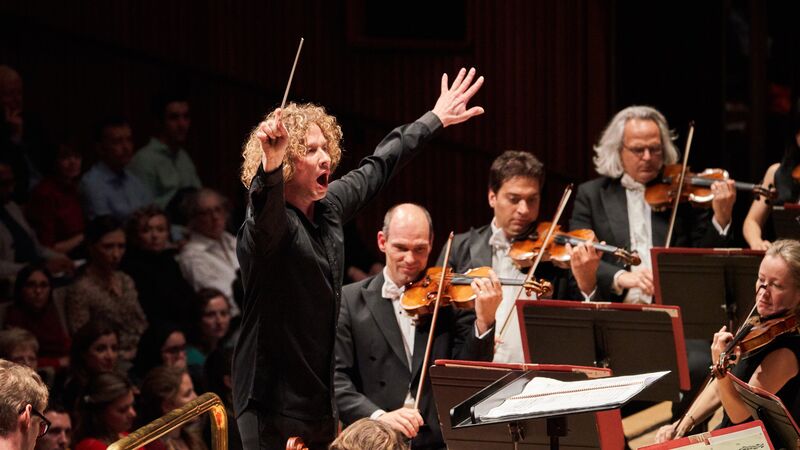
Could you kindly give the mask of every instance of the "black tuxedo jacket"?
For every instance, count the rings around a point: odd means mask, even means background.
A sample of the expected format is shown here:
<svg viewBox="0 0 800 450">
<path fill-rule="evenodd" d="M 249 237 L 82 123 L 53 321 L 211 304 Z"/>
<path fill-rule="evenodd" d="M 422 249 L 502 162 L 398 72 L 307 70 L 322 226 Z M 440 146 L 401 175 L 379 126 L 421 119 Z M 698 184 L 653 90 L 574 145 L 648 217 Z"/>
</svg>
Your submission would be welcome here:
<svg viewBox="0 0 800 450">
<path fill-rule="evenodd" d="M 454 236 L 450 257 L 448 263 L 458 274 L 473 268 L 488 266 L 492 267 L 492 250 L 489 243 L 492 233 L 491 224 L 475 229 L 473 228 L 466 232 Z M 539 264 L 536 273 L 536 278 L 543 278 L 551 282 L 553 286 L 553 293 L 550 297 L 554 299 L 567 300 L 584 300 L 569 270 L 558 268 L 547 262 Z M 442 264 L 446 248 L 443 246 L 437 261 L 438 266 Z"/>
<path fill-rule="evenodd" d="M 335 352 L 335 372 L 334 381 L 336 401 L 341 420 L 347 425 L 380 409 L 388 412 L 402 407 L 409 389 L 415 396 L 419 379 L 431 322 L 425 321 L 416 327 L 412 365 L 408 366 L 401 333 L 391 301 L 381 296 L 384 277 L 382 273 L 362 281 L 348 285 L 343 288 Z M 430 361 L 441 359 L 457 359 L 491 361 L 493 354 L 494 332 L 490 332 L 480 340 L 475 336 L 475 311 L 445 307 L 439 311 Z M 444 446 L 429 380 L 427 376 L 420 404 L 420 413 L 426 425 L 412 442 L 414 448 Z"/>
<path fill-rule="evenodd" d="M 600 177 L 579 185 L 570 222 L 570 229 L 592 229 L 599 240 L 615 246 L 630 248 L 630 230 L 628 220 L 626 192 L 619 179 Z M 671 247 L 730 247 L 732 243 L 732 226 L 729 230 L 727 236 L 720 235 L 712 223 L 713 214 L 710 209 L 695 208 L 683 202 L 678 209 Z M 612 286 L 614 274 L 625 266 L 612 255 L 604 254 L 597 275 L 597 299 L 621 301 L 625 293 L 620 296 L 612 293 Z M 653 211 L 651 216 L 653 246 L 659 247 L 665 244 L 671 212 L 669 210 L 660 212 Z"/>
</svg>

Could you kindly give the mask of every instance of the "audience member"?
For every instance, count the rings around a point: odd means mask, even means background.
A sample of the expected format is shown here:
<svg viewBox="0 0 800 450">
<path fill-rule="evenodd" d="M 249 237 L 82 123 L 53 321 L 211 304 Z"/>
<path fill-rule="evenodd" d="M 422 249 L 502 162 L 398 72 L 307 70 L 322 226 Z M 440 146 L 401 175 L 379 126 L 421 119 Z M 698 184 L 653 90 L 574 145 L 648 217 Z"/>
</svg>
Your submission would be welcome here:
<svg viewBox="0 0 800 450">
<path fill-rule="evenodd" d="M 51 400 L 50 404 L 44 411 L 45 418 L 51 423 L 47 433 L 40 437 L 36 443 L 35 450 L 67 450 L 71 447 L 72 425 L 71 419 L 68 411 L 60 404 Z"/>
<path fill-rule="evenodd" d="M 187 97 L 179 93 L 170 92 L 158 96 L 153 103 L 153 113 L 156 119 L 156 132 L 148 144 L 138 151 L 132 161 L 131 170 L 138 175 L 154 194 L 156 203 L 162 208 L 166 207 L 178 189 L 189 187 L 201 188 L 201 183 L 192 160 L 184 148 L 191 121 Z"/>
<path fill-rule="evenodd" d="M 33 450 L 37 439 L 46 434 L 50 425 L 48 421 L 40 411 L 44 410 L 48 403 L 48 392 L 47 388 L 39 376 L 30 368 L 8 361 L 0 359 L 0 448 L 12 450 Z"/>
<path fill-rule="evenodd" d="M 68 288 L 66 304 L 67 319 L 70 330 L 74 331 L 90 321 L 103 320 L 110 322 L 118 330 L 120 354 L 124 360 L 132 360 L 135 354 L 139 338 L 147 327 L 147 321 L 139 303 L 134 281 L 126 274 L 117 270 L 125 251 L 126 239 L 121 223 L 111 216 L 99 216 L 89 223 L 86 230 L 86 239 L 88 247 L 88 262 L 82 275 Z"/>
<path fill-rule="evenodd" d="M 2 111 L 0 118 L 0 154 L 10 161 L 17 176 L 14 201 L 24 204 L 31 187 L 40 182 L 42 163 L 47 147 L 47 138 L 40 120 L 28 111 L 24 111 L 23 82 L 22 78 L 17 71 L 6 65 L 0 65 L 0 107 Z"/>
<path fill-rule="evenodd" d="M 133 154 L 133 140 L 131 128 L 126 120 L 120 117 L 109 117 L 102 121 L 96 131 L 96 146 L 99 159 L 83 176 L 79 186 L 86 215 L 91 218 L 103 215 L 112 215 L 120 220 L 124 220 L 135 210 L 152 202 L 152 194 L 142 181 L 127 169 Z"/>
<path fill-rule="evenodd" d="M 158 319 L 183 325 L 186 321 L 186 314 L 194 294 L 194 289 L 185 279 L 175 258 L 177 252 L 169 239 L 170 223 L 163 210 L 154 205 L 150 205 L 135 211 L 129 220 L 127 226 L 127 239 L 130 244 L 125 253 L 120 268 L 134 280 L 140 304 L 148 320 Z"/>
<path fill-rule="evenodd" d="M 138 427 L 143 426 L 157 419 L 175 409 L 182 407 L 197 397 L 191 379 L 186 370 L 174 367 L 156 367 L 147 374 L 141 386 L 141 392 L 138 400 L 139 410 Z M 145 450 L 207 450 L 196 423 L 192 423 L 175 430 L 145 446 Z"/>
<path fill-rule="evenodd" d="M 216 191 L 209 189 L 202 189 L 194 195 L 187 198 L 186 209 L 189 220 L 190 238 L 179 254 L 178 258 L 183 274 L 196 290 L 203 288 L 213 288 L 219 290 L 229 299 L 233 299 L 233 283 L 237 280 L 239 264 L 236 252 L 236 238 L 225 230 L 228 217 L 228 206 L 226 200 Z M 238 306 L 231 302 L 232 314 L 237 317 L 240 312 Z"/>
<path fill-rule="evenodd" d="M 149 371 L 156 367 L 162 366 L 186 369 L 187 365 L 186 348 L 186 339 L 184 334 L 178 326 L 172 323 L 159 321 L 151 324 L 141 337 L 133 368 L 133 375 L 135 380 L 142 380 Z"/>
<path fill-rule="evenodd" d="M 232 393 L 232 380 L 231 376 L 233 360 L 233 347 L 218 347 L 207 356 L 204 368 L 204 372 L 207 390 L 214 393 L 219 396 L 224 405 L 228 419 L 228 450 L 241 450 L 243 448 L 237 422 L 235 418 Z M 209 426 L 204 437 L 206 442 L 211 442 Z"/>
<path fill-rule="evenodd" d="M 39 346 L 35 336 L 28 331 L 20 328 L 12 328 L 0 332 L 0 359 L 5 359 L 28 367 L 34 370 L 38 370 L 38 360 L 37 356 Z"/>
<path fill-rule="evenodd" d="M 82 242 L 85 223 L 78 186 L 80 180 L 82 164 L 82 154 L 72 145 L 63 144 L 58 146 L 45 178 L 33 189 L 27 211 L 27 217 L 35 231 L 39 240 L 43 245 L 61 253 L 70 254 L 78 248 Z"/>
<path fill-rule="evenodd" d="M 63 376 L 64 382 L 56 382 L 56 389 L 59 397 L 64 405 L 71 409 L 75 407 L 79 394 L 83 391 L 91 377 L 98 374 L 117 370 L 119 359 L 119 340 L 117 330 L 109 323 L 100 320 L 87 323 L 74 334 L 70 355 L 70 364 L 68 372 Z"/>
<path fill-rule="evenodd" d="M 5 323 L 5 327 L 17 327 L 30 331 L 36 338 L 39 344 L 39 367 L 66 368 L 69 363 L 70 338 L 53 300 L 52 289 L 52 276 L 42 264 L 25 266 L 17 275 L 14 292 L 14 304 L 8 308 Z"/>
<path fill-rule="evenodd" d="M 189 339 L 190 344 L 187 348 L 187 362 L 190 373 L 200 387 L 204 387 L 203 372 L 206 356 L 220 346 L 221 342 L 229 333 L 231 317 L 230 310 L 230 304 L 227 298 L 219 291 L 207 288 L 199 291 L 190 313 L 192 321 L 190 326 Z"/>
<path fill-rule="evenodd" d="M 389 425 L 383 422 L 367 418 L 362 418 L 346 428 L 330 445 L 329 450 L 404 450 L 408 449 L 408 445 L 404 443 L 402 436 Z"/>
<path fill-rule="evenodd" d="M 72 273 L 75 265 L 66 256 L 41 245 L 36 238 L 34 232 L 24 216 L 21 208 L 12 198 L 14 187 L 15 174 L 10 164 L 0 158 L 0 201 L 3 205 L 0 209 L 0 277 L 10 281 L 26 264 L 43 261 L 52 274 L 66 273 Z"/>
<path fill-rule="evenodd" d="M 134 387 L 130 381 L 122 375 L 112 372 L 97 374 L 91 378 L 78 403 L 77 424 L 75 435 L 75 450 L 104 450 L 112 443 L 127 435 L 132 428 L 136 413 L 134 406 Z"/>
</svg>

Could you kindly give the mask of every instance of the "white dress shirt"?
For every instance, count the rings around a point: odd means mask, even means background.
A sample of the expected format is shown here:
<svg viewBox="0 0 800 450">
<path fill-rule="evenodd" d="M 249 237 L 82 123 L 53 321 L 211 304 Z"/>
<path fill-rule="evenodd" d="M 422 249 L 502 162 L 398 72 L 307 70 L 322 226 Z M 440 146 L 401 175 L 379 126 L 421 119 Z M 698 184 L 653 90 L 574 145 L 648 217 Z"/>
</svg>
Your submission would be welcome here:
<svg viewBox="0 0 800 450">
<path fill-rule="evenodd" d="M 212 239 L 199 233 L 192 233 L 188 241 L 177 257 L 183 275 L 196 291 L 202 288 L 213 288 L 222 292 L 229 300 L 231 307 L 231 316 L 238 316 L 241 312 L 233 297 L 233 283 L 236 279 L 239 263 L 236 254 L 236 238 L 225 231 L 219 240 Z"/>
</svg>

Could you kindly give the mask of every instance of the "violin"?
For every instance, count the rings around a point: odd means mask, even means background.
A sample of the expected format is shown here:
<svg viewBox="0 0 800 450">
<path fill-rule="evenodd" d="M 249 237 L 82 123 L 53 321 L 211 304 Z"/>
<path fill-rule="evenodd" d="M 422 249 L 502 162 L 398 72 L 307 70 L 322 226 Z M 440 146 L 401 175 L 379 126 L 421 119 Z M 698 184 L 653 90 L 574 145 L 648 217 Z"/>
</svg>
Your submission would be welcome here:
<svg viewBox="0 0 800 450">
<path fill-rule="evenodd" d="M 799 164 L 794 167 L 794 168 L 791 173 L 791 176 L 795 183 L 800 183 L 800 164 Z"/>
<path fill-rule="evenodd" d="M 687 168 L 681 193 L 681 201 L 689 201 L 695 206 L 709 207 L 714 197 L 710 186 L 717 181 L 724 181 L 729 179 L 729 173 L 722 169 L 706 169 L 700 173 L 693 173 Z M 682 168 L 680 164 L 665 165 L 661 177 L 648 185 L 645 192 L 645 199 L 654 211 L 663 211 L 673 205 L 678 188 L 678 182 Z M 777 199 L 777 191 L 773 188 L 769 189 L 757 184 L 739 182 L 735 182 L 735 189 L 752 192 L 755 196 L 762 196 L 769 200 Z"/>
<path fill-rule="evenodd" d="M 741 352 L 741 357 L 746 358 L 764 348 L 780 336 L 787 334 L 800 332 L 800 324 L 794 312 L 785 312 L 766 318 L 756 316 L 749 318 L 732 339 L 720 355 L 718 364 L 711 369 L 718 376 L 722 376 L 726 372 L 731 361 L 735 360 L 734 349 L 738 346 Z"/>
<path fill-rule="evenodd" d="M 527 236 L 523 235 L 513 240 L 509 254 L 515 265 L 521 268 L 530 266 L 532 261 L 541 250 L 546 232 L 551 225 L 551 222 L 542 222 L 537 225 L 536 232 Z M 567 242 L 572 246 L 587 242 L 596 242 L 594 231 L 587 229 L 580 229 L 567 232 L 560 232 L 560 225 L 556 225 L 553 241 L 547 248 L 545 257 L 555 261 L 567 262 L 571 259 L 566 247 Z M 605 244 L 595 243 L 594 247 L 598 250 L 615 255 L 627 265 L 639 265 L 641 260 L 637 252 L 632 252 L 622 248 Z"/>
<path fill-rule="evenodd" d="M 442 275 L 442 267 L 432 267 L 425 270 L 417 280 L 407 284 L 400 299 L 401 307 L 412 317 L 431 314 L 435 308 L 434 304 Z M 442 296 L 439 306 L 446 306 L 452 303 L 456 308 L 467 309 L 473 309 L 476 296 L 470 285 L 475 278 L 488 278 L 490 267 L 480 267 L 469 270 L 463 274 L 453 273 L 452 268 L 447 268 L 444 277 L 444 285 L 442 291 Z M 529 296 L 534 292 L 539 296 L 544 296 L 552 292 L 552 286 L 550 282 L 545 280 L 533 280 L 527 283 L 523 280 L 500 278 L 500 282 L 504 285 L 523 286 Z"/>
</svg>

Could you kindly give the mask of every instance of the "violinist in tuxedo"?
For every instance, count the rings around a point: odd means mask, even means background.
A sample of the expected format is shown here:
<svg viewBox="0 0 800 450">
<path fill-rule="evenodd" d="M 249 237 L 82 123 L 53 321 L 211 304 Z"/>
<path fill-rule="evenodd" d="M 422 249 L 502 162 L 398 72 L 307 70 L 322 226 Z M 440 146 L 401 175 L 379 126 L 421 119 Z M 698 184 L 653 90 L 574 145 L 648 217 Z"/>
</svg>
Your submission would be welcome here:
<svg viewBox="0 0 800 450">
<path fill-rule="evenodd" d="M 418 411 L 413 407 L 431 324 L 431 315 L 414 320 L 400 304 L 400 297 L 408 283 L 417 280 L 426 268 L 432 244 L 432 224 L 429 213 L 419 205 L 401 204 L 390 209 L 386 214 L 382 230 L 377 233 L 378 248 L 386 254 L 386 266 L 381 273 L 343 288 L 335 351 L 335 396 L 341 419 L 346 426 L 364 417 L 384 421 L 410 439 L 412 449 L 436 449 L 445 448 L 429 381 L 425 380 Z M 492 271 L 489 278 L 476 278 L 471 285 L 476 297 L 474 310 L 456 309 L 451 305 L 441 308 L 438 315 L 430 359 L 457 359 L 490 361 L 493 353 L 495 312 L 502 298 L 500 281 Z"/>
<path fill-rule="evenodd" d="M 543 164 L 530 152 L 507 150 L 494 160 L 489 171 L 488 202 L 493 211 L 493 218 L 491 223 L 455 236 L 448 264 L 457 272 L 461 273 L 472 268 L 489 266 L 502 278 L 525 280 L 526 274 L 516 267 L 509 254 L 512 240 L 536 227 L 541 197 L 541 190 L 545 175 Z M 542 278 L 551 282 L 553 286 L 552 298 L 566 300 L 584 300 L 580 293 L 580 286 L 586 286 L 587 292 L 591 294 L 596 268 L 600 260 L 600 252 L 596 251 L 590 242 L 569 248 L 571 261 L 580 260 L 578 271 L 556 266 L 549 262 L 540 264 L 535 273 L 537 279 Z M 533 298 L 516 286 L 503 286 L 503 301 L 496 313 L 497 329 L 502 330 L 508 321 L 505 332 L 498 340 L 493 360 L 497 362 L 519 363 L 525 361 L 517 315 L 513 309 L 517 298 Z M 444 248 L 439 257 L 440 264 L 444 257 Z"/>
</svg>

